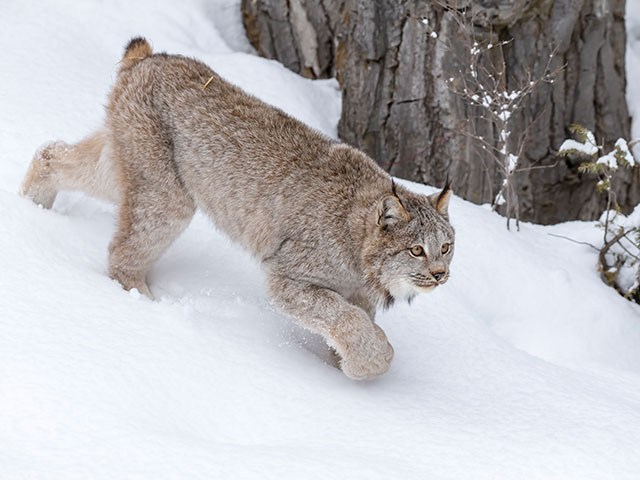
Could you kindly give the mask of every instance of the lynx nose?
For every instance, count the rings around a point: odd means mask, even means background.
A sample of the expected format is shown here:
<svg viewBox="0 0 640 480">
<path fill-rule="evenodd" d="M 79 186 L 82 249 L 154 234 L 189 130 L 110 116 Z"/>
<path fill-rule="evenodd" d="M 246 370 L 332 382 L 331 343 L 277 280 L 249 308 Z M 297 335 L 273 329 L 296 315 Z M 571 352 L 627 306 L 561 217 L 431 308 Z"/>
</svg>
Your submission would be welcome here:
<svg viewBox="0 0 640 480">
<path fill-rule="evenodd" d="M 441 270 L 439 271 L 431 272 L 431 274 L 436 281 L 438 282 L 443 278 L 445 277 L 446 273 L 446 272 Z"/>
</svg>

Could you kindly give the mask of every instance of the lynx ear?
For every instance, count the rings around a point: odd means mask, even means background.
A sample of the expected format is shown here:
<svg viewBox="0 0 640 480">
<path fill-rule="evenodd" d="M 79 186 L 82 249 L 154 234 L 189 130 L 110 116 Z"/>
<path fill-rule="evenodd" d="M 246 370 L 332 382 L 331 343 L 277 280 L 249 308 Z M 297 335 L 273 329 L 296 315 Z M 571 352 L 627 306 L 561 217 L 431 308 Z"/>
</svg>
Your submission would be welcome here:
<svg viewBox="0 0 640 480">
<path fill-rule="evenodd" d="M 387 195 L 380 199 L 378 203 L 378 219 L 377 221 L 378 225 L 382 227 L 391 226 L 403 221 L 407 221 L 411 218 L 408 213 L 397 196 L 392 194 L 393 195 Z"/>
<path fill-rule="evenodd" d="M 450 185 L 448 179 L 446 185 L 441 192 L 430 195 L 428 198 L 431 204 L 439 214 L 443 217 L 448 221 L 449 220 L 448 211 L 449 202 L 451 194 L 451 190 Z"/>
</svg>

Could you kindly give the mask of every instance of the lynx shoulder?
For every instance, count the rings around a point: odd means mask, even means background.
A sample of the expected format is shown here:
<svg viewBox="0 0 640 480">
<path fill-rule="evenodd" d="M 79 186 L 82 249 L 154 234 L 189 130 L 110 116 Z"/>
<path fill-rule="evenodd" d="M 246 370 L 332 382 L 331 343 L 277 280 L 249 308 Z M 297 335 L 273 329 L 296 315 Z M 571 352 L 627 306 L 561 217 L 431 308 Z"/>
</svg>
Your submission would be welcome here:
<svg viewBox="0 0 640 480">
<path fill-rule="evenodd" d="M 268 289 L 274 303 L 300 325 L 322 335 L 337 354 L 344 374 L 355 379 L 370 379 L 388 370 L 394 352 L 382 330 L 373 322 L 376 310 L 446 283 L 454 250 L 454 231 L 448 220 L 449 187 L 432 196 L 417 195 L 399 186 L 363 152 L 334 141 L 224 80 L 202 62 L 177 55 L 153 54 L 147 41 L 137 37 L 128 44 L 107 104 L 104 127 L 76 145 L 54 142 L 36 152 L 23 184 L 23 193 L 48 208 L 62 189 L 79 190 L 114 202 L 120 207 L 117 230 L 109 246 L 109 274 L 127 289 L 135 288 L 151 297 L 145 276 L 151 265 L 186 227 L 197 208 L 205 212 L 219 228 L 255 255 L 267 273 Z"/>
</svg>

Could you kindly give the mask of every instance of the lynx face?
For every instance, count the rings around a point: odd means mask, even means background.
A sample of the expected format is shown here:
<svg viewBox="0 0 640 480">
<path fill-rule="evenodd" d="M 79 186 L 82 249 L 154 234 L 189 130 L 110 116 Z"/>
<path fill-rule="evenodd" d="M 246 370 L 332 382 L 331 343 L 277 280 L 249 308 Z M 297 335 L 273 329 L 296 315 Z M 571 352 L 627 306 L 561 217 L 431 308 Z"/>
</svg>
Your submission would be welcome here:
<svg viewBox="0 0 640 480">
<path fill-rule="evenodd" d="M 448 220 L 447 209 L 450 191 L 446 189 L 440 193 L 428 197 L 411 194 L 390 195 L 380 200 L 378 211 L 378 227 L 368 247 L 365 262 L 368 263 L 369 279 L 381 292 L 383 304 L 388 305 L 394 300 L 410 300 L 418 293 L 430 291 L 446 282 L 449 277 L 449 266 L 454 253 L 455 233 Z"/>
</svg>

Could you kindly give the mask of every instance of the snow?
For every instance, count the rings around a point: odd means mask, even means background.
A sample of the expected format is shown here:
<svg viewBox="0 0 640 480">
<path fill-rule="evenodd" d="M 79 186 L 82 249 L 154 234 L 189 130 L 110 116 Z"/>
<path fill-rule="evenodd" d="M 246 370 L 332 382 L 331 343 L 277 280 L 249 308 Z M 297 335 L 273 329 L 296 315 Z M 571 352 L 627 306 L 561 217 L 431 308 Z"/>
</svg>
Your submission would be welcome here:
<svg viewBox="0 0 640 480">
<path fill-rule="evenodd" d="M 609 265 L 616 265 L 616 257 L 620 256 L 626 260 L 621 266 L 616 281 L 623 291 L 629 292 L 636 288 L 638 281 L 638 263 L 630 254 L 637 256 L 638 252 L 636 234 L 632 231 L 640 228 L 640 206 L 637 206 L 628 216 L 613 210 L 603 212 L 599 220 L 601 225 L 605 224 L 608 217 L 610 223 L 607 241 L 611 240 L 619 231 L 630 231 L 630 233 L 620 239 L 619 243 L 614 244 L 609 251 L 607 258 Z M 602 227 L 602 235 L 604 235 L 604 227 Z M 605 244 L 603 239 L 600 244 Z"/>
<path fill-rule="evenodd" d="M 506 110 L 499 112 L 497 115 L 501 120 L 505 122 L 510 118 L 511 114 L 511 112 L 507 110 Z"/>
<path fill-rule="evenodd" d="M 148 279 L 158 302 L 125 291 L 107 277 L 107 248 L 116 220 L 114 207 L 75 193 L 61 193 L 52 210 L 40 209 L 16 193 L 34 151 L 47 139 L 78 140 L 100 124 L 104 102 L 125 42 L 135 34 L 147 35 L 156 50 L 196 56 L 245 89 L 334 137 L 341 104 L 335 81 L 311 81 L 296 76 L 277 63 L 256 57 L 243 35 L 237 1 L 191 0 L 173 4 L 57 0 L 49 3 L 9 2 L 0 17 L 0 146 L 0 478 L 277 479 L 346 478 L 350 479 L 637 478 L 640 470 L 640 309 L 602 284 L 595 269 L 596 251 L 551 234 L 597 244 L 602 234 L 591 222 L 573 222 L 551 227 L 523 224 L 519 233 L 506 231 L 504 217 L 454 197 L 449 208 L 457 237 L 451 281 L 435 291 L 379 315 L 397 355 L 387 375 L 373 382 L 355 383 L 327 364 L 327 353 L 318 339 L 298 329 L 268 303 L 261 269 L 250 256 L 226 239 L 200 214 L 152 270 Z M 416 191 L 432 193 L 434 188 L 401 182 Z"/>
<path fill-rule="evenodd" d="M 634 167 L 636 162 L 629 148 L 627 141 L 620 137 L 615 143 L 614 148 L 609 152 L 598 157 L 595 163 L 603 165 L 613 171 L 618 170 L 618 160 L 619 158 L 630 167 Z M 593 132 L 584 129 L 585 143 L 570 139 L 565 140 L 562 144 L 559 150 L 559 154 L 575 153 L 579 153 L 590 156 L 596 156 L 601 148 L 597 144 Z"/>
<path fill-rule="evenodd" d="M 635 160 L 631 152 L 629 151 L 628 144 L 623 138 L 619 138 L 615 143 L 613 150 L 597 159 L 596 163 L 605 165 L 610 169 L 615 171 L 618 167 L 618 158 L 622 159 L 627 163 L 629 167 L 635 167 Z"/>
<path fill-rule="evenodd" d="M 615 144 L 615 149 L 619 151 L 622 155 L 624 159 L 631 167 L 635 167 L 635 160 L 632 154 L 629 149 L 627 141 L 623 138 L 619 138 Z"/>
<path fill-rule="evenodd" d="M 506 91 L 503 92 L 503 96 L 507 99 L 512 101 L 516 99 L 521 96 L 522 96 L 523 92 L 521 91 L 515 90 L 510 92 Z"/>
<path fill-rule="evenodd" d="M 598 153 L 598 148 L 595 142 L 586 141 L 584 144 L 575 140 L 570 139 L 566 139 L 562 144 L 559 150 L 559 153 L 575 151 L 582 153 L 586 155 L 594 155 Z"/>
<path fill-rule="evenodd" d="M 515 169 L 517 165 L 518 161 L 518 156 L 514 155 L 510 153 L 508 156 L 508 173 L 511 174 Z"/>
<path fill-rule="evenodd" d="M 598 158 L 596 162 L 598 164 L 606 165 L 609 169 L 614 170 L 616 170 L 618 167 L 617 161 L 615 155 L 615 150 Z"/>
</svg>

